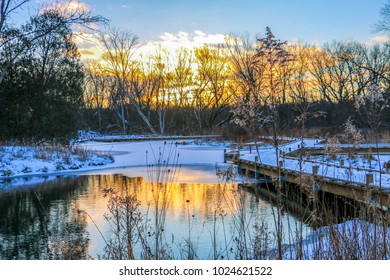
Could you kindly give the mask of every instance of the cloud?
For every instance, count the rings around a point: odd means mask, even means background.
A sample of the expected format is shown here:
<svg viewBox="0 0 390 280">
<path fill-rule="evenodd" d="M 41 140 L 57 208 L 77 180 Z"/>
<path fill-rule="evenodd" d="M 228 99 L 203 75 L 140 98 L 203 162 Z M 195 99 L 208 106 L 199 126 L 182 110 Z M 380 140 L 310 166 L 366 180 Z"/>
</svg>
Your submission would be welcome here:
<svg viewBox="0 0 390 280">
<path fill-rule="evenodd" d="M 77 44 L 79 52 L 80 52 L 82 61 L 83 60 L 90 60 L 88 59 L 100 60 L 104 51 L 104 47 L 99 38 L 101 36 L 97 33 L 87 33 L 81 32 L 75 31 L 77 32 L 74 32 L 75 39 L 75 43 Z"/>
<path fill-rule="evenodd" d="M 381 35 L 370 38 L 370 42 L 368 43 L 373 44 L 378 44 L 385 43 L 389 41 L 389 37 L 382 35 L 384 36 L 379 36 Z"/>
<path fill-rule="evenodd" d="M 76 0 L 70 0 L 66 1 L 66 0 L 61 1 L 47 0 L 39 0 L 38 2 L 46 6 L 45 10 L 46 9 L 50 9 L 53 8 L 58 9 L 62 11 L 64 11 L 64 13 L 85 12 L 91 11 L 91 7 L 87 4 L 84 2 Z"/>
<path fill-rule="evenodd" d="M 225 40 L 226 35 L 222 34 L 206 34 L 201 31 L 197 31 L 199 30 L 195 31 L 194 41 L 199 43 L 202 44 L 206 44 L 213 45 L 222 44 L 226 41 Z"/>
<path fill-rule="evenodd" d="M 158 40 L 150 43 L 158 44 L 165 48 L 170 49 L 174 49 L 187 48 L 191 49 L 205 45 L 214 45 L 223 44 L 225 41 L 225 36 L 227 35 L 221 34 L 207 34 L 199 30 L 195 30 L 193 35 L 186 32 L 170 33 L 166 32 L 160 35 Z"/>
<path fill-rule="evenodd" d="M 73 0 L 69 2 L 65 8 L 71 11 L 91 11 L 91 10 L 90 6 L 83 2 L 77 1 L 78 0 Z"/>
<path fill-rule="evenodd" d="M 224 44 L 226 35 L 222 34 L 207 34 L 201 31 L 197 30 L 192 34 L 185 32 L 171 33 L 165 32 L 158 36 L 156 40 L 145 42 L 140 42 L 141 46 L 137 52 L 140 56 L 140 59 L 144 59 L 147 60 L 149 55 L 155 55 L 159 50 L 163 50 L 172 55 L 177 51 L 184 48 L 189 50 L 206 45 L 214 46 L 220 44 Z M 83 60 L 94 59 L 99 60 L 104 52 L 104 47 L 99 40 L 99 36 L 97 33 L 93 34 L 88 34 L 76 33 L 76 44 L 77 44 Z"/>
<path fill-rule="evenodd" d="M 310 42 L 309 40 L 309 45 L 316 47 L 321 47 L 327 42 L 324 40 L 311 40 Z"/>
</svg>

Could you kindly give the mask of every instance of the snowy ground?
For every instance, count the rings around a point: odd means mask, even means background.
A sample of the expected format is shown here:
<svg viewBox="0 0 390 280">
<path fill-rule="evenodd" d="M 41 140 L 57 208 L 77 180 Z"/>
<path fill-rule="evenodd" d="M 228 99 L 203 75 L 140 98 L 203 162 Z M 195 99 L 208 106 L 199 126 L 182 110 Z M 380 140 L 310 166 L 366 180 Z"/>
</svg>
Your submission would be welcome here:
<svg viewBox="0 0 390 280">
<path fill-rule="evenodd" d="M 305 161 L 311 161 L 326 164 L 329 166 L 336 166 L 340 167 L 343 166 L 348 168 L 350 167 L 354 169 L 366 169 L 367 171 L 376 172 L 382 169 L 382 172 L 386 173 L 390 171 L 383 168 L 383 164 L 390 161 L 390 154 L 385 153 L 377 155 L 372 155 L 368 156 L 367 154 L 361 153 L 356 154 L 352 159 L 348 154 L 344 154 L 340 153 L 341 154 L 337 154 L 336 158 L 326 155 L 309 156 L 311 158 L 305 158 Z"/>
<path fill-rule="evenodd" d="M 172 135 L 168 136 L 160 135 L 106 135 L 91 131 L 79 131 L 78 135 L 79 137 L 77 142 L 86 141 L 108 142 L 123 141 L 140 141 L 167 140 L 177 140 L 184 139 L 182 140 L 193 139 L 199 139 L 201 140 L 206 138 L 210 139 L 214 139 L 220 137 L 219 135 L 206 135 L 208 136 L 202 135 L 194 136 Z"/>
<path fill-rule="evenodd" d="M 171 164 L 177 163 L 181 165 L 193 165 L 206 164 L 210 165 L 223 164 L 223 150 L 229 148 L 229 143 L 218 142 L 199 140 L 189 140 L 182 139 L 178 140 L 165 140 L 118 142 L 108 142 L 84 141 L 74 146 L 74 152 L 69 152 L 65 150 L 57 150 L 39 147 L 34 147 L 8 146 L 0 147 L 0 186 L 6 184 L 10 186 L 30 185 L 45 182 L 56 178 L 54 176 L 78 174 L 87 172 L 92 173 L 102 170 L 108 171 L 121 169 L 124 170 L 128 167 L 146 166 L 157 162 L 160 154 L 162 159 L 167 161 Z"/>
<path fill-rule="evenodd" d="M 33 175 L 42 174 L 42 175 L 69 170 L 78 170 L 92 168 L 99 166 L 106 165 L 113 162 L 113 159 L 110 155 L 101 153 L 93 153 L 81 147 L 63 148 L 65 147 L 49 147 L 12 146 L 4 146 L 0 148 L 0 178 L 8 177 L 8 178 L 20 175 Z"/>
<path fill-rule="evenodd" d="M 172 141 L 151 141 L 129 142 L 99 143 L 101 142 L 88 142 L 81 144 L 86 148 L 93 151 L 98 151 L 111 154 L 115 158 L 115 162 L 109 166 L 112 167 L 125 167 L 138 166 L 157 163 L 156 162 L 160 152 L 161 152 L 164 159 L 173 163 L 177 156 L 179 164 L 214 164 L 217 162 L 223 162 L 223 149 L 227 148 L 228 144 L 216 142 L 195 141 L 191 140 L 186 141 L 184 140 L 178 141 L 174 140 Z"/>
<path fill-rule="evenodd" d="M 389 247 L 387 239 L 390 235 L 390 228 L 383 229 L 382 225 L 376 225 L 369 222 L 358 219 L 353 219 L 343 223 L 322 227 L 314 231 L 302 240 L 301 254 L 301 258 L 308 260 L 312 260 L 316 259 L 325 260 L 355 259 L 364 260 L 372 260 L 376 258 L 381 259 L 390 259 Z M 290 245 L 285 245 L 285 249 L 284 258 L 293 260 L 297 258 L 297 249 L 300 245 L 295 243 Z"/>
<path fill-rule="evenodd" d="M 38 148 L 14 146 L 0 147 L 0 183 L 15 184 L 17 180 L 21 184 L 26 184 L 26 178 L 34 176 L 42 176 L 72 174 L 84 172 L 91 172 L 104 169 L 123 169 L 130 167 L 143 166 L 156 163 L 161 152 L 161 157 L 171 163 L 177 162 L 182 165 L 200 165 L 204 164 L 213 165 L 218 164 L 223 165 L 223 149 L 229 150 L 231 143 L 227 142 L 209 141 L 198 139 L 175 138 L 175 140 L 143 140 L 139 137 L 129 137 L 140 141 L 116 142 L 101 142 L 106 137 L 95 134 L 80 135 L 84 141 L 74 145 L 74 151 L 70 153 L 66 151 L 39 147 Z M 352 160 L 345 155 L 340 154 L 334 159 L 324 156 L 311 156 L 310 159 L 306 158 L 302 163 L 302 171 L 307 174 L 312 174 L 314 164 L 319 166 L 318 174 L 330 179 L 345 180 L 365 185 L 366 174 L 372 173 L 374 178 L 373 185 L 379 186 L 381 177 L 381 186 L 390 188 L 390 175 L 388 171 L 382 169 L 382 175 L 379 174 L 379 164 L 375 155 L 370 162 L 363 153 Z M 254 161 L 257 155 L 261 163 L 276 166 L 275 149 L 269 145 L 261 145 L 257 151 L 252 146 L 251 151 L 247 146 L 240 150 L 240 157 L 244 159 Z M 285 169 L 296 171 L 300 171 L 300 161 L 296 158 L 287 156 L 279 158 L 283 163 Z M 290 138 L 288 143 L 280 146 L 280 150 L 286 154 L 299 148 L 303 143 L 299 140 Z M 303 145 L 308 148 L 323 147 L 319 139 L 304 139 Z M 390 154 L 381 154 L 380 159 L 380 165 L 390 160 Z M 110 140 L 116 139 L 114 136 L 110 136 Z M 98 141 L 88 140 L 97 138 Z"/>
</svg>

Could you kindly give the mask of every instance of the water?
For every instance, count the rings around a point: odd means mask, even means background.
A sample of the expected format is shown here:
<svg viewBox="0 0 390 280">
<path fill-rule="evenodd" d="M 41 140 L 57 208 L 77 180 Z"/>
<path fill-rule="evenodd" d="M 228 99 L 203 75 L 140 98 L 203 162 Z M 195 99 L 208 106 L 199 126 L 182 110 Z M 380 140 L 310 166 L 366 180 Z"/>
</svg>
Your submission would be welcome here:
<svg viewBox="0 0 390 280">
<path fill-rule="evenodd" d="M 114 191 L 123 194 L 135 194 L 139 203 L 139 209 L 141 217 L 140 226 L 144 240 L 150 244 L 154 244 L 155 196 L 156 192 L 148 178 L 145 166 L 122 169 L 101 171 L 86 175 L 74 176 L 28 187 L 20 186 L 16 188 L 0 188 L 0 259 L 72 259 L 99 258 L 104 256 L 104 249 L 115 231 L 114 224 L 105 218 L 111 216 L 107 207 L 110 195 Z M 253 257 L 254 240 L 259 244 L 269 243 L 271 248 L 275 245 L 274 241 L 276 208 L 265 199 L 233 184 L 218 184 L 213 165 L 194 165 L 181 168 L 179 175 L 174 182 L 166 185 L 166 189 L 169 195 L 164 226 L 164 247 L 167 257 L 178 259 L 237 259 L 245 251 L 244 258 Z M 291 243 L 301 222 L 291 214 L 284 212 L 282 216 L 283 221 L 284 243 Z M 140 239 L 137 239 L 133 250 L 136 258 L 141 258 L 142 249 Z M 304 224 L 304 236 L 311 230 Z"/>
</svg>

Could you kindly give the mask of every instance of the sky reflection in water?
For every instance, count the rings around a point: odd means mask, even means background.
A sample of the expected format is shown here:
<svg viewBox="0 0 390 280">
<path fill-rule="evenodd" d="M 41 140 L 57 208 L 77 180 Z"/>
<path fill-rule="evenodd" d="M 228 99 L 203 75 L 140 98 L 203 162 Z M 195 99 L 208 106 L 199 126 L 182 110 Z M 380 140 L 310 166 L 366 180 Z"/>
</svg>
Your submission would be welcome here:
<svg viewBox="0 0 390 280">
<path fill-rule="evenodd" d="M 88 255 L 96 259 L 104 253 L 105 241 L 112 237 L 112 229 L 104 217 L 107 212 L 108 199 L 104 191 L 109 188 L 119 191 L 125 187 L 129 193 L 135 193 L 140 203 L 140 209 L 145 221 L 149 222 L 154 219 L 153 193 L 144 166 L 118 170 L 101 171 L 94 175 L 85 175 L 75 178 L 68 178 L 52 183 L 26 188 L 21 187 L 0 192 L 0 245 L 0 259 L 36 259 L 59 258 L 84 258 Z M 274 224 L 272 206 L 257 196 L 234 185 L 219 184 L 215 174 L 215 167 L 211 165 L 182 166 L 177 182 L 169 184 L 170 199 L 166 218 L 165 235 L 166 241 L 173 257 L 177 259 L 186 259 L 188 255 L 187 241 L 190 239 L 198 259 L 229 258 L 236 258 L 234 252 L 237 245 L 234 241 L 238 234 L 237 227 L 234 222 L 239 214 L 239 198 L 241 198 L 249 235 L 253 235 L 255 223 L 265 223 L 271 232 Z M 287 227 L 296 227 L 298 220 L 285 213 L 283 219 Z M 78 209 L 83 211 L 89 215 L 84 220 L 79 214 Z M 135 257 L 140 258 L 140 247 L 135 246 Z M 121 175 L 109 175 L 115 173 Z M 212 242 L 216 236 L 216 242 Z"/>
</svg>

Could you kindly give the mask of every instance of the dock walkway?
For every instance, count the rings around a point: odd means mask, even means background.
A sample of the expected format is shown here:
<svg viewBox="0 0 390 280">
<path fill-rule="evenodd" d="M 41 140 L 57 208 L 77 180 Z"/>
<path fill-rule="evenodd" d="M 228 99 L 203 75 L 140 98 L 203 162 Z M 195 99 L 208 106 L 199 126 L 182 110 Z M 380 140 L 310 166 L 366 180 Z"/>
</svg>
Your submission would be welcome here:
<svg viewBox="0 0 390 280">
<path fill-rule="evenodd" d="M 278 147 L 278 158 L 276 155 L 277 151 L 274 147 L 266 146 L 260 146 L 256 149 L 252 145 L 250 149 L 229 152 L 225 154 L 225 160 L 231 160 L 237 164 L 240 172 L 254 174 L 254 177 L 266 177 L 275 180 L 280 180 L 299 185 L 305 184 L 311 188 L 358 200 L 364 201 L 367 197 L 367 190 L 370 189 L 370 201 L 374 204 L 390 206 L 390 175 L 388 171 L 383 168 L 379 169 L 372 169 L 348 166 L 344 164 L 339 164 L 309 160 L 306 158 L 301 159 L 290 155 L 298 152 L 302 147 L 306 151 L 312 149 L 323 150 L 324 146 L 319 139 L 291 139 L 291 141 Z M 386 153 L 383 161 L 390 157 L 390 144 L 380 144 L 380 153 Z M 366 144 L 361 147 L 375 153 L 376 145 Z M 341 148 L 347 148 L 351 145 L 340 145 Z"/>
</svg>

